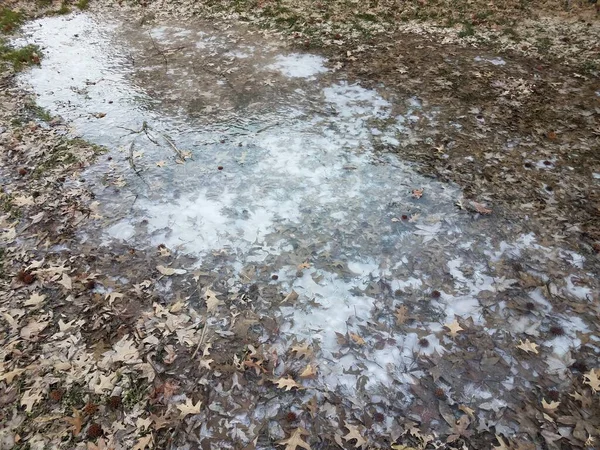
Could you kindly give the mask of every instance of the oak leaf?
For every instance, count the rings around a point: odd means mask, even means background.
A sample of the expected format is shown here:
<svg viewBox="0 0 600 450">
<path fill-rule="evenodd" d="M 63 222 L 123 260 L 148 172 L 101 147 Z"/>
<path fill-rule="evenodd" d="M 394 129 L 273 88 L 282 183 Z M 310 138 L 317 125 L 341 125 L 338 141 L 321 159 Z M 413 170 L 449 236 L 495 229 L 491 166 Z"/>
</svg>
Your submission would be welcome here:
<svg viewBox="0 0 600 450">
<path fill-rule="evenodd" d="M 184 418 L 188 415 L 193 414 L 199 414 L 200 412 L 201 405 L 201 401 L 199 401 L 194 405 L 193 401 L 192 400 L 188 398 L 184 404 L 180 404 L 176 406 L 180 410 L 181 414 L 180 418 Z"/>
<path fill-rule="evenodd" d="M 285 391 L 289 391 L 293 388 L 297 388 L 301 390 L 302 386 L 298 385 L 292 378 L 288 376 L 289 377 L 283 378 L 283 377 L 273 381 L 278 387 L 287 390 Z"/>
<path fill-rule="evenodd" d="M 73 417 L 66 417 L 64 420 L 71 425 L 73 434 L 74 436 L 78 436 L 80 434 L 83 423 L 83 421 L 80 413 L 76 408 L 72 407 L 73 415 Z"/>
<path fill-rule="evenodd" d="M 205 293 L 206 298 L 207 312 L 211 313 L 216 311 L 221 303 L 221 302 L 217 297 L 216 292 L 215 292 L 208 288 Z"/>
<path fill-rule="evenodd" d="M 309 344 L 305 343 L 301 343 L 303 344 L 298 344 L 294 346 L 292 346 L 291 351 L 295 353 L 298 357 L 303 358 L 301 357 L 312 355 L 312 351 L 309 347 Z"/>
<path fill-rule="evenodd" d="M 152 441 L 152 433 L 140 438 L 132 449 L 133 450 L 144 450 L 149 446 L 151 441 Z"/>
<path fill-rule="evenodd" d="M 397 325 L 403 325 L 408 319 L 408 309 L 405 305 L 401 305 L 401 306 L 397 308 L 395 313 L 396 321 Z"/>
<path fill-rule="evenodd" d="M 528 353 L 533 353 L 537 354 L 540 352 L 537 350 L 538 344 L 529 341 L 529 339 L 526 339 L 524 343 L 521 339 L 519 346 L 518 344 L 517 347 L 518 348 Z"/>
<path fill-rule="evenodd" d="M 304 370 L 299 376 L 301 377 L 299 378 L 313 378 L 317 375 L 317 371 L 315 367 L 313 365 L 309 364 L 308 364 Z"/>
<path fill-rule="evenodd" d="M 279 441 L 278 445 L 285 445 L 285 450 L 295 450 L 299 447 L 306 450 L 311 450 L 310 445 L 304 441 L 303 442 L 302 436 L 308 434 L 308 432 L 302 428 L 298 428 L 294 430 L 289 438 L 285 440 Z"/>
<path fill-rule="evenodd" d="M 342 438 L 347 441 L 354 439 L 356 440 L 355 446 L 356 448 L 365 446 L 367 444 L 366 440 L 362 436 L 358 427 L 349 423 L 346 420 L 344 426 L 350 431 Z"/>
<path fill-rule="evenodd" d="M 584 384 L 585 384 L 589 385 L 592 389 L 594 393 L 600 391 L 600 369 L 591 369 L 588 373 L 584 374 Z"/>
<path fill-rule="evenodd" d="M 460 325 L 456 319 L 451 323 L 445 325 L 445 326 L 449 331 L 450 337 L 455 338 L 458 334 L 459 332 L 464 330 Z"/>
</svg>

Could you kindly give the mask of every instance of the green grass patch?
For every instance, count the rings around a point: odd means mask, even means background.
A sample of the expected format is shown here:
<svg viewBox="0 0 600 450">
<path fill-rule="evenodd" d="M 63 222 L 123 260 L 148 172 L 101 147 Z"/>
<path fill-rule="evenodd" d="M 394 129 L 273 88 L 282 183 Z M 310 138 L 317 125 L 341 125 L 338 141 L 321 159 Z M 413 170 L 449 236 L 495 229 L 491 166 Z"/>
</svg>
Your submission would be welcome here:
<svg viewBox="0 0 600 450">
<path fill-rule="evenodd" d="M 3 33 L 11 33 L 15 31 L 20 26 L 24 19 L 23 15 L 4 6 L 0 11 L 0 31 Z"/>
<path fill-rule="evenodd" d="M 463 26 L 462 30 L 457 35 L 461 38 L 467 37 L 475 35 L 475 29 L 472 23 L 470 22 L 463 22 Z"/>
<path fill-rule="evenodd" d="M 89 6 L 89 0 L 80 0 L 76 3 L 76 7 L 80 9 L 80 10 L 84 10 L 88 8 Z"/>
<path fill-rule="evenodd" d="M 61 7 L 57 10 L 57 14 L 61 15 L 65 15 L 70 13 L 72 11 L 66 1 L 61 4 Z"/>
<path fill-rule="evenodd" d="M 0 37 L 0 61 L 6 62 L 12 65 L 15 71 L 19 71 L 28 66 L 40 63 L 41 53 L 40 48 L 34 45 L 29 45 L 19 48 L 15 48 L 9 45 L 3 40 Z"/>
</svg>

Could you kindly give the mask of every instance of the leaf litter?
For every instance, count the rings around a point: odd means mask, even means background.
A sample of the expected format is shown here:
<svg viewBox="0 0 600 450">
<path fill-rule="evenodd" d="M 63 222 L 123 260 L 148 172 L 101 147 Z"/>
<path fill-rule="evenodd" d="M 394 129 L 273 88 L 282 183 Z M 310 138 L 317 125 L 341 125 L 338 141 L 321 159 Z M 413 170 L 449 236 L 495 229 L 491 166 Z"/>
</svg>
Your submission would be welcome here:
<svg viewBox="0 0 600 450">
<path fill-rule="evenodd" d="M 306 448 L 336 444 L 344 448 L 486 448 L 581 447 L 594 445 L 598 430 L 597 305 L 597 256 L 593 254 L 594 231 L 587 222 L 571 224 L 559 215 L 564 200 L 537 196 L 521 206 L 535 218 L 529 225 L 511 214 L 494 184 L 467 184 L 462 177 L 473 169 L 449 168 L 418 154 L 420 142 L 436 141 L 441 130 L 466 142 L 441 98 L 425 84 L 409 93 L 430 97 L 427 103 L 394 91 L 391 79 L 373 93 L 319 67 L 291 78 L 300 56 L 279 60 L 270 70 L 287 69 L 254 92 L 253 121 L 239 121 L 229 108 L 249 106 L 242 93 L 250 88 L 219 59 L 219 49 L 245 35 L 225 25 L 224 34 L 198 34 L 200 45 L 212 52 L 207 72 L 235 93 L 216 93 L 217 103 L 188 104 L 187 112 L 206 126 L 202 141 L 194 143 L 152 121 L 156 132 L 171 134 L 158 150 L 149 138 L 143 156 L 156 157 L 168 174 L 154 174 L 151 163 L 143 168 L 144 182 L 118 163 L 120 138 L 101 139 L 94 119 L 137 130 L 144 119 L 135 113 L 110 119 L 120 109 L 92 108 L 78 120 L 78 109 L 96 94 L 86 78 L 63 86 L 77 94 L 59 109 L 47 92 L 37 99 L 68 120 L 86 139 L 108 147 L 108 157 L 85 142 L 64 142 L 73 130 L 60 120 L 54 127 L 25 119 L 25 93 L 3 77 L 1 128 L 3 177 L 12 182 L 2 191 L 3 293 L 0 314 L 6 324 L 0 366 L 1 444 L 8 449 L 25 442 L 31 447 L 134 448 L 181 446 L 194 441 L 206 448 Z M 264 183 L 240 169 L 234 175 L 247 186 L 260 185 L 262 200 L 222 191 L 223 200 L 206 191 L 195 204 L 181 200 L 200 186 L 165 162 L 171 158 L 186 170 L 211 179 L 209 168 L 257 164 Z M 347 175 L 340 185 L 310 173 L 285 171 L 287 186 L 307 191 L 295 199 L 305 210 L 288 209 L 249 228 L 239 226 L 283 199 L 268 193 L 283 184 L 259 163 L 263 157 L 277 170 L 312 164 L 320 158 L 334 176 L 359 169 L 360 178 Z M 286 159 L 275 166 L 270 152 L 281 152 L 290 141 L 274 141 L 269 103 L 304 111 L 303 123 L 282 125 L 287 134 L 308 136 L 303 161 Z M 142 65 L 151 73 L 179 69 L 190 55 L 175 49 L 164 64 L 160 48 L 176 48 L 190 36 L 184 26 L 150 26 L 159 47 Z M 500 107 L 518 108 L 535 94 L 534 84 L 509 73 L 513 59 L 505 58 L 506 64 L 492 65 L 500 78 L 481 92 L 500 92 Z M 112 82 L 155 87 L 162 117 L 172 114 L 182 95 L 166 98 L 171 83 L 148 75 L 116 71 Z M 540 151 L 539 172 L 562 167 L 551 155 L 563 149 L 535 149 L 522 126 L 505 144 L 525 148 L 525 174 Z M 442 179 L 452 176 L 472 196 L 462 200 L 459 188 L 426 182 L 387 151 L 415 159 Z M 206 144 L 221 147 L 216 160 L 198 155 L 201 166 L 167 151 Z M 325 187 L 329 198 L 342 198 L 349 216 L 309 199 Z M 182 226 L 171 218 L 199 207 L 209 222 Z M 354 49 L 341 58 L 351 81 L 355 65 L 366 62 Z M 336 132 L 324 135 L 347 153 L 333 152 L 314 136 L 321 125 Z M 464 156 L 450 140 L 438 152 L 441 163 Z M 507 174 L 502 183 L 537 182 L 548 175 Z M 377 180 L 409 177 L 392 196 Z M 474 137 L 502 128 L 498 121 L 487 131 L 476 111 Z M 482 153 L 481 164 L 499 166 L 508 156 Z M 367 224 L 349 222 L 348 216 L 362 219 L 356 201 L 368 202 Z M 162 216 L 144 216 L 144 210 L 163 197 Z M 22 176 L 18 166 L 47 168 L 35 177 Z M 570 237 L 586 227 L 585 245 L 573 245 Z M 84 17 L 68 19 L 92 32 L 95 26 Z M 290 223 L 317 223 L 316 228 L 289 230 Z M 62 80 L 36 72 L 60 91 Z M 269 48 L 267 38 L 265 60 L 280 51 L 280 43 Z M 355 190 L 359 179 L 375 180 L 366 190 Z M 248 204 L 249 211 L 236 219 L 237 202 Z M 397 74 L 413 80 L 410 64 Z M 330 232 L 342 223 L 348 236 Z M 229 147 L 253 145 L 239 154 Z M 319 77 L 310 87 L 301 80 Z M 262 91 L 279 85 L 279 94 Z M 554 180 L 554 197 L 563 192 Z M 311 56 L 303 65 L 321 61 Z M 467 147 L 479 159 L 478 148 Z M 52 64 L 52 45 L 46 49 Z M 434 82 L 442 91 L 449 85 Z"/>
</svg>

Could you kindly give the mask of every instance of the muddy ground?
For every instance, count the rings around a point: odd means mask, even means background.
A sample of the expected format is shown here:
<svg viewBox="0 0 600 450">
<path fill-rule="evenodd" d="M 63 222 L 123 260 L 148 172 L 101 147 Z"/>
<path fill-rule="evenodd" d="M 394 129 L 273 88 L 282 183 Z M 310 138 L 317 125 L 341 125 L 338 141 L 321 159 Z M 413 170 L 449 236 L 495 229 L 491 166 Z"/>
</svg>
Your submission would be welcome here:
<svg viewBox="0 0 600 450">
<path fill-rule="evenodd" d="M 532 4 L 512 1 L 494 8 L 487 3 L 423 2 L 164 2 L 9 3 L 29 17 L 86 9 L 94 16 L 120 14 L 130 26 L 145 30 L 169 20 L 208 23 L 220 32 L 237 23 L 288 49 L 325 56 L 331 76 L 375 90 L 393 106 L 388 117 L 370 119 L 369 126 L 384 130 L 397 115 L 414 117 L 397 135 L 399 146 L 373 136 L 375 155 L 394 155 L 434 182 L 455 183 L 462 193 L 446 220 L 469 228 L 473 248 L 490 249 L 481 259 L 448 265 L 449 253 L 461 246 L 461 236 L 449 234 L 432 245 L 424 228 L 412 245 L 405 276 L 422 276 L 424 283 L 393 288 L 386 276 L 372 276 L 359 293 L 374 299 L 372 316 L 338 333 L 333 357 L 315 340 L 284 337 L 288 318 L 276 310 L 307 306 L 282 280 L 272 279 L 278 261 L 255 265 L 235 290 L 228 286 L 230 253 L 217 252 L 192 271 L 197 255 L 163 244 L 154 249 L 138 241 L 113 241 L 104 246 L 82 238 L 82 230 L 101 230 L 110 192 L 123 189 L 133 175 L 110 175 L 101 187 L 81 175 L 87 168 L 111 164 L 115 150 L 86 142 L 68 122 L 36 106 L 36 98 L 17 81 L 13 60 L 3 62 L 0 86 L 1 203 L 0 222 L 0 322 L 0 448 L 394 448 L 471 448 L 475 449 L 596 448 L 600 439 L 599 368 L 600 136 L 600 29 L 595 4 L 584 2 Z M 398 346 L 398 336 L 412 336 L 411 361 L 393 383 L 377 390 L 367 384 L 377 371 L 367 361 L 375 352 Z M 346 274 L 349 266 L 309 246 L 291 259 L 300 277 L 322 264 Z M 351 390 L 336 385 L 321 376 L 350 354 L 360 363 L 343 373 L 357 383 Z M 463 300 L 471 295 L 478 312 L 437 317 L 430 304 Z M 429 192 L 402 192 L 416 207 L 410 212 L 397 211 L 394 224 L 409 221 Z M 244 74 L 227 78 L 234 93 L 245 91 Z M 147 44 L 145 57 L 161 64 L 165 53 Z M 23 64 L 43 64 L 43 49 Z M 3 28 L 3 38 L 18 35 L 18 27 Z M 421 108 L 414 113 L 409 98 L 418 98 Z M 494 281 L 482 288 L 481 279 Z"/>
</svg>

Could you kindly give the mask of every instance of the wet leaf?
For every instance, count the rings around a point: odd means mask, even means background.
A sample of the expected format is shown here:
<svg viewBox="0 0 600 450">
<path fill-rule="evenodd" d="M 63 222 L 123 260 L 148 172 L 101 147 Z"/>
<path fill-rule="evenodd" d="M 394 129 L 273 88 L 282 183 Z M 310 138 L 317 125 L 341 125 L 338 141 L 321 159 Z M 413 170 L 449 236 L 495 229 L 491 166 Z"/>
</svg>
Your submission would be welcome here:
<svg viewBox="0 0 600 450">
<path fill-rule="evenodd" d="M 310 364 L 309 363 L 300 375 L 299 374 L 300 378 L 315 378 L 317 374 L 317 370 L 316 369 L 313 365 Z"/>
<path fill-rule="evenodd" d="M 365 345 L 366 341 L 359 335 L 355 333 L 349 333 L 350 338 L 358 345 L 363 346 L 361 345 Z"/>
</svg>

